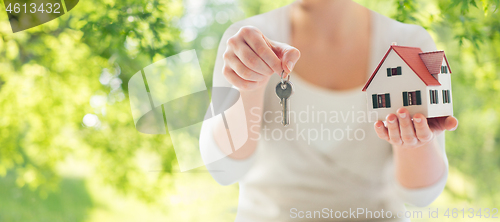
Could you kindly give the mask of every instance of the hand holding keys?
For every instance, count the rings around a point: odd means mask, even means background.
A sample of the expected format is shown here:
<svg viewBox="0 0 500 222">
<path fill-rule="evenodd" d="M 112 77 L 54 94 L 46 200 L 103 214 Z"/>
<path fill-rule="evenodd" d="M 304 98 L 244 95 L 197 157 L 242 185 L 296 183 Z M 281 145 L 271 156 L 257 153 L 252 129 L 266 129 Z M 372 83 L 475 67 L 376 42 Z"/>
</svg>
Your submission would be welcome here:
<svg viewBox="0 0 500 222">
<path fill-rule="evenodd" d="M 289 74 L 287 79 L 283 79 L 284 69 L 281 74 L 281 80 L 276 86 L 276 94 L 280 100 L 280 103 L 282 107 L 282 125 L 284 126 L 288 126 L 290 122 L 289 112 L 290 106 L 289 98 L 293 93 L 293 84 L 289 81 L 290 77 L 290 75 Z"/>
<path fill-rule="evenodd" d="M 281 80 L 276 89 L 276 93 L 281 102 L 283 110 L 283 119 L 282 124 L 286 127 L 289 123 L 289 98 L 293 92 L 293 85 L 289 80 L 289 76 L 285 79 L 284 73 L 290 73 L 300 57 L 300 51 L 297 49 L 285 43 L 269 40 L 257 27 L 247 26 L 243 26 L 236 34 L 228 38 L 226 42 L 227 47 L 223 55 L 224 63 L 222 69 L 222 73 L 228 82 L 238 88 L 241 92 L 248 91 L 252 92 L 256 90 L 265 91 L 267 84 L 273 74 L 281 72 Z M 257 103 L 257 101 L 249 101 L 253 103 Z M 256 96 L 255 99 L 251 98 L 249 100 L 256 100 Z"/>
</svg>

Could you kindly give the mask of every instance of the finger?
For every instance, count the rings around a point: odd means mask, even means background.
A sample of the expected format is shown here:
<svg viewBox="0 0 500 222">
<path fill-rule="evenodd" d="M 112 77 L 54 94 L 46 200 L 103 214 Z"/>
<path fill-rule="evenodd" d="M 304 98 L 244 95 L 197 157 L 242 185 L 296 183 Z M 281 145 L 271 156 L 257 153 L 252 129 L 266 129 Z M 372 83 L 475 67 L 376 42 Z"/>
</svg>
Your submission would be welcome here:
<svg viewBox="0 0 500 222">
<path fill-rule="evenodd" d="M 284 43 L 278 43 L 274 42 L 273 45 L 274 50 L 278 56 L 279 57 L 281 58 L 281 66 L 284 71 L 285 69 L 285 73 L 287 74 L 291 72 L 295 66 L 301 55 L 299 50 L 296 48 Z M 283 76 L 286 77 L 287 75 Z"/>
<path fill-rule="evenodd" d="M 433 139 L 434 134 L 430 128 L 427 121 L 426 117 L 422 114 L 415 114 L 413 118 L 413 121 L 415 128 L 417 139 L 422 142 L 427 142 Z"/>
<path fill-rule="evenodd" d="M 445 119 L 445 129 L 449 131 L 455 131 L 458 126 L 458 121 L 455 117 L 451 116 L 450 116 Z"/>
<path fill-rule="evenodd" d="M 258 82 L 246 80 L 242 78 L 233 70 L 228 66 L 225 66 L 224 71 L 223 70 L 224 75 L 228 81 L 230 83 L 238 88 L 242 90 L 250 90 L 254 89 L 258 87 Z"/>
<path fill-rule="evenodd" d="M 281 61 L 272 49 L 272 45 L 262 33 L 258 30 L 252 27 L 245 27 L 241 29 L 243 38 L 246 44 L 261 58 L 263 62 L 265 62 L 269 69 L 271 69 L 273 73 L 281 73 Z"/>
<path fill-rule="evenodd" d="M 282 59 L 282 66 L 286 73 L 291 73 L 297 61 L 299 60 L 300 56 L 300 52 L 298 49 L 291 47 L 287 48 Z"/>
<path fill-rule="evenodd" d="M 442 116 L 440 117 L 435 117 L 427 119 L 429 127 L 430 127 L 432 131 L 436 131 L 438 132 L 446 130 L 452 131 L 456 129 L 458 125 L 458 121 L 455 117 L 449 116 Z"/>
<path fill-rule="evenodd" d="M 396 115 L 391 113 L 386 118 L 387 122 L 387 126 L 389 137 L 389 141 L 393 144 L 397 145 L 401 145 L 402 143 L 402 141 L 400 135 L 400 129 L 397 116 Z"/>
<path fill-rule="evenodd" d="M 235 55 L 236 55 L 245 66 L 253 70 L 258 73 L 265 75 L 271 75 L 275 72 L 260 58 L 258 54 L 251 49 L 249 45 L 241 40 L 242 42 L 233 46 Z"/>
<path fill-rule="evenodd" d="M 404 108 L 401 108 L 397 110 L 397 111 L 399 126 L 400 128 L 401 138 L 405 144 L 411 145 L 415 145 L 418 141 L 415 134 L 415 130 L 411 119 L 408 110 Z"/>
<path fill-rule="evenodd" d="M 242 62 L 239 57 L 237 57 L 234 53 L 228 52 L 224 55 L 226 62 L 227 60 L 227 65 L 238 74 L 237 75 L 246 80 L 253 81 L 260 81 L 265 79 L 266 77 L 265 76 L 250 69 L 244 64 Z"/>
<path fill-rule="evenodd" d="M 387 129 L 382 121 L 377 121 L 376 123 L 375 121 L 374 127 L 378 137 L 385 140 L 389 141 L 389 135 Z"/>
</svg>

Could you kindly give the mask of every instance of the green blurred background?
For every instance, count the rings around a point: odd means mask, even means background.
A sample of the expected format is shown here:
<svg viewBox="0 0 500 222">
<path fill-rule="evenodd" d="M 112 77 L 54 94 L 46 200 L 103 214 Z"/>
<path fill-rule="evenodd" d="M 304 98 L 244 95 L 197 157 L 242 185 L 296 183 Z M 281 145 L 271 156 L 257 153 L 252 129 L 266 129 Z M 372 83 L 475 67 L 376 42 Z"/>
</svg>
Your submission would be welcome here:
<svg viewBox="0 0 500 222">
<path fill-rule="evenodd" d="M 230 24 L 247 17 L 269 11 L 293 2 L 289 0 L 83 0 L 67 14 L 55 20 L 31 29 L 13 34 L 6 13 L 0 13 L 0 221 L 228 221 L 233 221 L 237 210 L 238 186 L 221 187 L 205 172 L 180 173 L 169 136 L 139 134 L 135 129 L 127 96 L 127 82 L 132 75 L 145 66 L 186 49 L 196 48 L 206 83 L 210 88 L 215 54 L 221 35 Z M 449 207 L 500 208 L 500 134 L 499 130 L 500 98 L 500 0 L 355 0 L 370 9 L 403 22 L 421 25 L 429 31 L 440 49 L 445 50 L 453 71 L 453 93 L 455 114 L 461 123 L 456 132 L 447 132 L 447 150 L 450 166 L 450 176 L 444 193 L 433 203 L 433 207 Z"/>
</svg>

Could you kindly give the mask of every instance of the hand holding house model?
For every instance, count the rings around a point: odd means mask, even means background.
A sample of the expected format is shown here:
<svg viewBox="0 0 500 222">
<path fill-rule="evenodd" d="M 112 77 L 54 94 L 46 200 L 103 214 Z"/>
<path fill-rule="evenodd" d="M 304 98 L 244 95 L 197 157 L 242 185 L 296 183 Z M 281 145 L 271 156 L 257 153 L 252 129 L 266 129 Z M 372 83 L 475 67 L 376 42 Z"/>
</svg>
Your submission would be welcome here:
<svg viewBox="0 0 500 222">
<path fill-rule="evenodd" d="M 415 113 L 420 113 L 428 118 L 453 115 L 453 107 L 451 95 L 451 71 L 446 57 L 444 51 L 422 52 L 421 48 L 393 45 L 391 46 L 363 88 L 367 95 L 368 112 L 374 111 L 378 113 L 378 120 L 384 120 L 387 115 L 391 113 L 396 113 L 398 108 L 403 107 L 407 109 L 412 117 Z"/>
</svg>

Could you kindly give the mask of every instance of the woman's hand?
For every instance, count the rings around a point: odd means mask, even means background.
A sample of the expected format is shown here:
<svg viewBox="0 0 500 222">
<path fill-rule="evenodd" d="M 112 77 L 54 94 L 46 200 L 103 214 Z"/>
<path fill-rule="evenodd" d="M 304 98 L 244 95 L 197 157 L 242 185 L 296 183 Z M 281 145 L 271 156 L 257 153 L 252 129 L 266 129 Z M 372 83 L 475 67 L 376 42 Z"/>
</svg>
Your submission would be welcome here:
<svg viewBox="0 0 500 222">
<path fill-rule="evenodd" d="M 450 116 L 446 117 L 441 117 L 426 119 L 425 116 L 419 113 L 414 115 L 412 120 L 407 109 L 403 108 L 397 109 L 397 116 L 394 114 L 389 114 L 386 118 L 387 125 L 386 127 L 382 121 L 377 121 L 375 124 L 375 129 L 378 137 L 387 141 L 396 147 L 411 148 L 419 147 L 427 144 L 437 135 L 445 130 L 454 131 L 458 125 L 458 120 L 454 117 Z"/>
<path fill-rule="evenodd" d="M 265 86 L 273 73 L 281 74 L 284 69 L 286 74 L 291 72 L 295 64 L 298 60 L 300 56 L 300 51 L 289 45 L 268 40 L 257 27 L 245 26 L 240 29 L 236 34 L 227 40 L 227 48 L 223 55 L 224 61 L 223 74 L 230 83 L 242 90 L 253 90 Z"/>
</svg>

